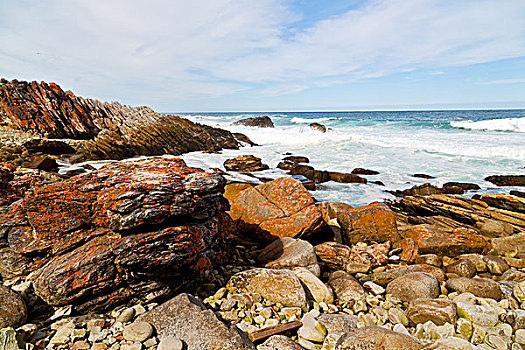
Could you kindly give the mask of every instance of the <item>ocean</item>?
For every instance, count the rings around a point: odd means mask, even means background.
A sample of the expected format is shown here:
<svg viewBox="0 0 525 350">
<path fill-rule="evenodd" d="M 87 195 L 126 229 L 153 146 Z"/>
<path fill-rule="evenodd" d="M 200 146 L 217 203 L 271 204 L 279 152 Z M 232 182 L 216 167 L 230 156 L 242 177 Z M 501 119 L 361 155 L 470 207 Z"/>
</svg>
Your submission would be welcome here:
<svg viewBox="0 0 525 350">
<path fill-rule="evenodd" d="M 261 177 L 277 178 L 286 174 L 275 167 L 287 153 L 309 157 L 311 166 L 319 170 L 349 172 L 358 167 L 379 171 L 380 175 L 364 176 L 370 181 L 382 181 L 386 186 L 371 184 L 344 184 L 333 182 L 319 184 L 317 190 L 311 194 L 319 201 L 340 201 L 355 205 L 361 205 L 394 197 L 385 190 L 401 190 L 427 182 L 440 186 L 449 181 L 472 182 L 481 186 L 483 192 L 508 192 L 514 188 L 499 188 L 483 180 L 486 176 L 498 174 L 525 174 L 525 110 L 459 110 L 455 111 L 412 111 L 322 112 L 250 113 L 193 113 L 181 115 L 195 122 L 242 133 L 261 146 L 253 147 L 247 146 L 237 150 L 225 150 L 218 154 L 190 153 L 182 156 L 188 165 L 208 169 L 216 167 L 224 169 L 222 165 L 225 160 L 241 154 L 250 154 L 261 158 L 271 169 L 257 173 Z M 245 118 L 265 115 L 270 116 L 276 128 L 258 128 L 230 125 L 235 121 Z M 252 177 L 230 172 L 227 177 L 231 180 L 255 181 Z M 311 128 L 307 125 L 314 122 L 321 123 L 329 129 L 325 134 Z M 412 177 L 418 172 L 436 177 L 429 180 Z"/>
</svg>

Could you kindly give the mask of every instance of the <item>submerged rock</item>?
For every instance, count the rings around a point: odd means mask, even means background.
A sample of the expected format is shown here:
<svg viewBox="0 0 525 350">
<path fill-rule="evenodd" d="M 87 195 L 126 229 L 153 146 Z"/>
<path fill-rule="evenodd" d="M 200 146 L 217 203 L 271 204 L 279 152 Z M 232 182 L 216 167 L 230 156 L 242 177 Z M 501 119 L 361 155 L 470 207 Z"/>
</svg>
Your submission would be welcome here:
<svg viewBox="0 0 525 350">
<path fill-rule="evenodd" d="M 312 123 L 308 125 L 310 128 L 321 132 L 324 133 L 327 131 L 327 127 L 319 123 Z"/>
<path fill-rule="evenodd" d="M 525 186 L 525 175 L 495 175 L 487 177 L 484 179 L 496 185 L 497 186 Z"/>
<path fill-rule="evenodd" d="M 229 159 L 224 162 L 224 166 L 227 171 L 245 172 L 249 172 L 260 171 L 269 169 L 268 165 L 262 163 L 261 158 L 256 157 L 252 155 L 240 155 L 236 157 Z"/>
<path fill-rule="evenodd" d="M 222 176 L 187 167 L 181 159 L 145 159 L 110 164 L 94 172 L 38 186 L 28 191 L 23 199 L 10 207 L 0 218 L 0 228 L 8 234 L 3 252 L 22 258 L 31 256 L 32 262 L 23 273 L 33 272 L 31 276 L 36 294 L 50 305 L 80 304 L 77 308 L 105 308 L 111 304 L 153 293 L 168 295 L 209 266 L 209 256 L 222 239 L 219 230 L 221 210 L 224 204 L 222 193 L 225 181 Z M 2 273 L 13 274 L 18 267 L 3 258 L 0 263 Z"/>
</svg>

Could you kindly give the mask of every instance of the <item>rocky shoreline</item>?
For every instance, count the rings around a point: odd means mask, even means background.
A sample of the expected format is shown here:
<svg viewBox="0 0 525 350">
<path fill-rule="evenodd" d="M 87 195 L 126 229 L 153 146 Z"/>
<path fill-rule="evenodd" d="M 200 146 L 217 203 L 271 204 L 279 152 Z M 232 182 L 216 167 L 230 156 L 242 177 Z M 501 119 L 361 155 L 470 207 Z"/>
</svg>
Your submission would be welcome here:
<svg viewBox="0 0 525 350">
<path fill-rule="evenodd" d="M 122 159 L 134 155 L 176 155 L 192 150 L 217 151 L 222 148 L 239 148 L 241 137 L 223 130 L 202 126 L 177 117 L 159 115 L 152 111 L 84 99 L 63 91 L 55 84 L 1 81 L 0 95 L 1 138 L 0 195 L 0 349 L 129 349 L 255 349 L 259 350 L 316 349 L 485 349 L 519 350 L 525 348 L 525 199 L 517 195 L 482 194 L 467 198 L 456 195 L 476 188 L 469 184 L 453 183 L 439 188 L 427 184 L 397 193 L 398 199 L 356 207 L 343 203 L 315 201 L 307 189 L 322 181 L 363 182 L 376 171 L 358 168 L 348 174 L 320 171 L 306 165 L 307 157 L 289 156 L 279 165 L 291 175 L 259 184 L 227 183 L 221 174 L 189 167 L 179 158 L 154 158 L 122 161 L 64 176 L 54 173 L 57 167 L 45 167 L 44 159 L 76 161 L 90 159 Z M 255 156 L 240 156 L 224 164 L 227 170 L 250 172 L 268 168 Z M 496 178 L 500 185 L 519 183 L 521 177 Z"/>
</svg>

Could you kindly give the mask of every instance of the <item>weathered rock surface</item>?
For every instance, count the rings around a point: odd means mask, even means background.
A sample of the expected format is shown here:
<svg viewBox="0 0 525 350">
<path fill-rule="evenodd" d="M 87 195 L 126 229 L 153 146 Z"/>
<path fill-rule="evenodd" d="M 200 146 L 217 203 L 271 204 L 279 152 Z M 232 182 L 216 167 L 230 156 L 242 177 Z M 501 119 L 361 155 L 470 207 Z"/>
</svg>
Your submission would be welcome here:
<svg viewBox="0 0 525 350">
<path fill-rule="evenodd" d="M 346 302 L 364 299 L 367 294 L 361 284 L 350 274 L 339 270 L 331 273 L 329 278 L 328 283 L 332 288 L 338 300 L 342 302 Z"/>
<path fill-rule="evenodd" d="M 237 222 L 240 229 L 252 233 L 272 242 L 275 238 L 305 236 L 318 231 L 322 224 L 322 219 L 320 211 L 315 205 L 312 197 L 299 181 L 291 178 L 285 177 L 247 189 L 243 191 L 231 201 L 230 217 Z"/>
<path fill-rule="evenodd" d="M 352 247 L 334 242 L 326 242 L 318 245 L 314 248 L 318 257 L 322 262 L 335 269 L 343 269 L 350 273 L 363 272 L 367 272 L 373 267 L 381 265 L 388 260 L 388 252 L 390 247 L 390 243 L 376 244 L 367 246 L 359 245 L 353 245 Z"/>
<path fill-rule="evenodd" d="M 283 335 L 274 335 L 266 340 L 265 342 L 257 347 L 257 350 L 304 350 L 304 348 L 289 338 Z"/>
<path fill-rule="evenodd" d="M 367 179 L 366 179 L 355 174 L 342 173 L 338 172 L 329 172 L 330 180 L 333 181 L 343 183 L 367 183 Z"/>
<path fill-rule="evenodd" d="M 438 226 L 424 224 L 414 226 L 408 230 L 401 233 L 404 238 L 410 238 L 416 241 L 419 247 L 419 251 L 423 254 L 432 254 L 454 256 L 467 253 L 481 253 L 490 249 L 490 245 L 489 241 L 473 229 L 465 228 L 446 229 Z"/>
<path fill-rule="evenodd" d="M 336 345 L 336 350 L 363 350 L 388 349 L 421 350 L 422 345 L 418 340 L 408 335 L 399 333 L 380 327 L 365 327 L 345 334 L 339 339 Z"/>
<path fill-rule="evenodd" d="M 318 303 L 323 302 L 330 304 L 334 303 L 334 298 L 333 293 L 331 288 L 326 285 L 317 277 L 310 271 L 302 267 L 298 267 L 293 269 L 293 271 L 303 284 L 311 297 Z"/>
<path fill-rule="evenodd" d="M 471 293 L 479 297 L 487 298 L 491 298 L 496 300 L 500 300 L 501 296 L 501 290 L 497 282 L 493 280 L 485 278 L 471 278 L 459 277 L 457 278 L 453 278 L 448 280 L 445 285 L 448 290 L 455 291 L 459 293 Z"/>
<path fill-rule="evenodd" d="M 381 174 L 377 171 L 368 169 L 360 168 L 356 168 L 351 171 L 352 174 L 361 175 L 376 175 Z"/>
<path fill-rule="evenodd" d="M 301 175 L 317 183 L 321 183 L 326 182 L 331 180 L 329 172 L 327 171 L 316 170 L 311 166 L 303 164 L 298 164 L 292 168 L 289 172 L 290 175 Z"/>
<path fill-rule="evenodd" d="M 450 300 L 438 298 L 439 299 L 416 299 L 411 301 L 406 311 L 408 319 L 415 323 L 423 323 L 430 321 L 437 325 L 442 325 L 446 323 L 456 324 L 457 311 L 456 304 Z"/>
<path fill-rule="evenodd" d="M 27 311 L 26 304 L 21 295 L 11 289 L 11 288 L 0 285 L 0 329 L 7 327 L 17 327 L 21 325 L 26 321 L 27 315 Z"/>
<path fill-rule="evenodd" d="M 321 272 L 313 246 L 309 242 L 299 239 L 295 239 L 288 237 L 284 237 L 273 242 L 261 251 L 257 258 L 258 262 L 262 264 L 267 268 L 272 268 L 276 269 L 281 268 L 286 268 L 291 269 L 295 267 L 303 267 L 307 269 L 319 278 Z"/>
<path fill-rule="evenodd" d="M 157 332 L 160 338 L 171 336 L 175 336 L 183 341 L 186 345 L 188 350 L 242 350 L 255 349 L 254 345 L 247 339 L 246 339 L 236 327 L 229 328 L 217 318 L 217 316 L 196 298 L 190 295 L 183 293 L 173 298 L 167 302 L 148 312 L 140 316 L 136 321 L 143 322 L 147 322 L 153 325 Z"/>
<path fill-rule="evenodd" d="M 300 281 L 292 271 L 285 269 L 273 269 L 257 268 L 240 272 L 231 277 L 227 284 L 226 288 L 232 293 L 246 293 L 250 292 L 259 294 L 264 298 L 276 303 L 280 303 L 285 306 L 299 307 L 307 311 L 306 295 Z"/>
<path fill-rule="evenodd" d="M 240 155 L 236 157 L 229 159 L 224 162 L 224 166 L 227 171 L 246 172 L 262 171 L 263 170 L 270 169 L 268 165 L 262 163 L 261 158 L 256 157 L 252 155 Z"/>
<path fill-rule="evenodd" d="M 444 227 L 449 229 L 463 227 L 478 229 L 489 220 L 497 220 L 512 225 L 514 233 L 525 230 L 525 199 L 516 196 L 493 193 L 485 193 L 480 195 L 476 195 L 472 198 L 455 197 L 441 194 L 419 195 L 410 195 L 398 200 L 384 200 L 396 214 L 400 222 L 411 224 L 429 224 Z"/>
<path fill-rule="evenodd" d="M 158 114 L 146 107 L 131 107 L 122 105 L 116 102 L 106 103 L 91 99 L 86 99 L 76 96 L 70 91 L 64 92 L 57 84 L 41 82 L 8 81 L 3 78 L 0 82 L 0 124 L 6 124 L 10 129 L 31 132 L 38 135 L 38 139 L 72 139 L 68 143 L 71 148 L 57 148 L 55 144 L 50 153 L 60 154 L 81 153 L 85 159 L 123 159 L 138 155 L 157 155 L 168 154 L 179 155 L 186 152 L 204 150 L 216 151 L 225 148 L 238 148 L 239 144 L 233 135 L 227 131 L 194 123 L 186 119 L 175 116 Z M 34 142 L 22 147 L 17 156 L 22 157 L 23 151 L 40 152 L 46 153 L 46 149 L 32 150 L 35 146 Z"/>
<path fill-rule="evenodd" d="M 397 229 L 395 214 L 385 205 L 381 203 L 373 203 L 368 205 L 354 208 L 340 212 L 337 218 L 342 230 L 342 235 L 344 243 L 349 245 L 359 242 L 384 242 L 389 241 L 394 242 L 401 239 Z"/>
<path fill-rule="evenodd" d="M 386 291 L 389 294 L 403 301 L 411 301 L 415 299 L 430 299 L 436 298 L 439 296 L 440 292 L 438 281 L 434 275 L 423 272 L 413 272 L 399 277 L 388 283 Z"/>
<path fill-rule="evenodd" d="M 313 129 L 319 131 L 323 133 L 325 133 L 327 130 L 326 126 L 323 125 L 319 123 L 312 123 L 308 125 L 308 126 Z"/>
<path fill-rule="evenodd" d="M 512 236 L 496 238 L 491 239 L 491 243 L 493 248 L 498 254 L 503 255 L 510 254 L 518 257 L 525 258 L 525 233 L 521 233 Z"/>
<path fill-rule="evenodd" d="M 255 117 L 242 119 L 233 123 L 232 125 L 238 125 L 254 127 L 273 128 L 274 128 L 274 125 L 271 119 L 267 116 L 263 116 L 259 117 Z"/>
<path fill-rule="evenodd" d="M 219 232 L 220 217 L 224 202 L 222 195 L 224 180 L 221 176 L 187 167 L 181 159 L 146 159 L 109 164 L 97 171 L 62 181 L 57 181 L 38 186 L 26 192 L 25 196 L 0 216 L 0 231 L 6 234 L 3 243 L 8 247 L 1 250 L 1 255 L 13 258 L 0 260 L 1 271 L 8 276 L 33 272 L 31 277 L 36 294 L 51 305 L 78 304 L 79 309 L 95 307 L 105 308 L 111 304 L 155 292 L 167 296 L 210 264 L 209 256 L 214 248 L 222 239 Z M 22 269 L 20 262 L 26 263 Z"/>
</svg>

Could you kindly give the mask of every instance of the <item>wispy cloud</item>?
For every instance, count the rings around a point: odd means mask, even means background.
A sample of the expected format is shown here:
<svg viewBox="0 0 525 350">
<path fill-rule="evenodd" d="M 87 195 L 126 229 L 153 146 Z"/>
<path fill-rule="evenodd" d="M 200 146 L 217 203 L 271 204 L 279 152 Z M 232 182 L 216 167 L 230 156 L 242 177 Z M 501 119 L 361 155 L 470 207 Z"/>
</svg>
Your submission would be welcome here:
<svg viewBox="0 0 525 350">
<path fill-rule="evenodd" d="M 525 79 L 504 79 L 500 80 L 494 80 L 483 82 L 480 83 L 484 85 L 503 84 L 518 84 L 525 83 Z"/>
<path fill-rule="evenodd" d="M 0 62 L 3 74 L 13 78 L 54 80 L 85 94 L 100 97 L 125 97 L 125 102 L 154 103 L 160 99 L 180 101 L 207 96 L 214 97 L 246 91 L 269 95 L 295 93 L 312 86 L 324 87 L 421 69 L 432 71 L 436 74 L 446 67 L 467 65 L 525 56 L 525 0 L 370 0 L 349 11 L 318 20 L 306 27 L 293 28 L 300 16 L 292 11 L 294 0 L 153 0 L 149 1 L 135 0 L 50 0 L 43 2 L 21 0 L 0 2 L 2 17 L 0 24 Z M 521 79 L 491 81 L 486 84 L 521 83 Z"/>
</svg>

